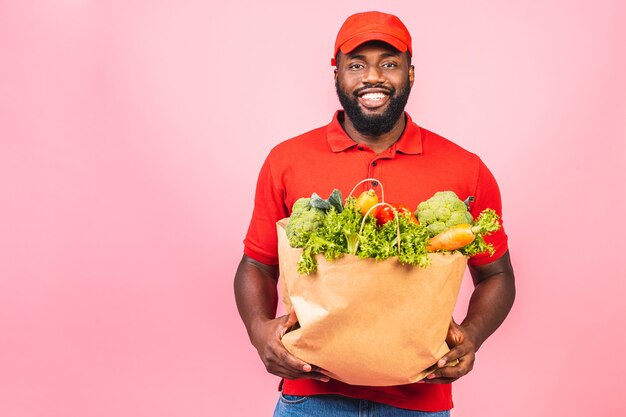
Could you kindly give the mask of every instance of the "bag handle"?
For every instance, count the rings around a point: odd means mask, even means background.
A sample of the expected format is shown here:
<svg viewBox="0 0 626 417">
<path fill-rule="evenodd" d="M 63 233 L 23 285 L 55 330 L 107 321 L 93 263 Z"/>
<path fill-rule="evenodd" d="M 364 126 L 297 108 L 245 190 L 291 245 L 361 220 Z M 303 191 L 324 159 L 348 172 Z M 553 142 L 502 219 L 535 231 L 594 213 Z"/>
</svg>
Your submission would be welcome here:
<svg viewBox="0 0 626 417">
<path fill-rule="evenodd" d="M 400 253 L 401 243 L 401 238 L 399 222 L 399 214 L 396 208 L 389 204 L 384 201 L 384 188 L 382 182 L 381 182 L 375 178 L 367 178 L 357 183 L 349 194 L 348 199 L 354 193 L 358 186 L 365 182 L 376 181 L 380 185 L 381 189 L 381 202 L 374 205 L 367 211 L 363 218 L 359 232 L 359 237 L 361 236 L 367 216 L 371 214 L 374 209 L 382 206 L 386 206 L 390 207 L 393 211 L 397 229 L 397 238 L 398 254 Z M 358 247 L 360 241 L 358 239 L 354 251 L 356 255 Z"/>
<path fill-rule="evenodd" d="M 367 178 L 358 182 L 354 187 L 350 193 L 349 192 L 348 198 L 352 196 L 358 186 L 365 182 L 373 181 L 377 182 L 380 185 L 381 189 L 381 202 L 385 202 L 384 195 L 384 188 L 381 182 L 375 178 Z"/>
</svg>

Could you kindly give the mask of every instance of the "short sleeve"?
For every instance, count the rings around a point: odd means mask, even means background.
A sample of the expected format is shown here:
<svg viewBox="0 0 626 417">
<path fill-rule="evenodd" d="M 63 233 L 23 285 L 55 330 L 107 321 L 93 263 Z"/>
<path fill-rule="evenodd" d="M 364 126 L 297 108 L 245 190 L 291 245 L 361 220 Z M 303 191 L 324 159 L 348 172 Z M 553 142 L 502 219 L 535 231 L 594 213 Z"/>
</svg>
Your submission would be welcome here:
<svg viewBox="0 0 626 417">
<path fill-rule="evenodd" d="M 260 262 L 270 265 L 276 265 L 278 261 L 277 239 L 276 222 L 288 216 L 288 211 L 284 202 L 284 191 L 280 182 L 273 174 L 271 166 L 271 152 L 261 168 L 256 188 L 253 213 L 244 242 L 244 254 Z"/>
<path fill-rule="evenodd" d="M 502 220 L 502 206 L 500 190 L 496 181 L 492 174 L 483 162 L 479 160 L 478 175 L 477 177 L 476 188 L 474 192 L 475 200 L 470 206 L 470 212 L 475 219 L 483 210 L 489 208 L 495 210 Z M 508 239 L 503 225 L 498 231 L 489 235 L 485 236 L 485 241 L 493 245 L 495 252 L 491 257 L 489 253 L 478 254 L 470 258 L 469 265 L 483 265 L 495 261 L 505 254 L 508 249 Z"/>
</svg>

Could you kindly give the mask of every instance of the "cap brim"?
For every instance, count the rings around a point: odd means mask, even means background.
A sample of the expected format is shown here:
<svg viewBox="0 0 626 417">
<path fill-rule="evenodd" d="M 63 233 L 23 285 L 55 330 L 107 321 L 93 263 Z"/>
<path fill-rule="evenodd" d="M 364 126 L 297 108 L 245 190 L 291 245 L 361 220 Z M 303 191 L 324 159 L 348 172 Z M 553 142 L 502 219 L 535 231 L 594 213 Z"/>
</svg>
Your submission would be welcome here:
<svg viewBox="0 0 626 417">
<path fill-rule="evenodd" d="M 355 49 L 359 46 L 367 42 L 374 41 L 381 41 L 386 43 L 390 45 L 401 52 L 405 52 L 408 48 L 406 44 L 398 39 L 390 35 L 382 33 L 364 33 L 356 36 L 348 40 L 342 44 L 340 48 L 341 52 L 345 54 L 349 53 Z"/>
</svg>

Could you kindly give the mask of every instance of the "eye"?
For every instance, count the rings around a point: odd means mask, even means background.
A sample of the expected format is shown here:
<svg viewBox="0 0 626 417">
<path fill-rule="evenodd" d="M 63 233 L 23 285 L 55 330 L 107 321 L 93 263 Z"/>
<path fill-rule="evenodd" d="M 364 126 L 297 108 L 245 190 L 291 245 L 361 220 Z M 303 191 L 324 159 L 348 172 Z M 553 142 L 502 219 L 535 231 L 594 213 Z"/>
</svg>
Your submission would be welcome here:
<svg viewBox="0 0 626 417">
<path fill-rule="evenodd" d="M 364 67 L 364 65 L 359 63 L 352 63 L 350 64 L 349 64 L 348 68 L 352 70 L 356 70 L 363 69 Z"/>
<path fill-rule="evenodd" d="M 398 66 L 398 64 L 394 62 L 389 62 L 382 64 L 383 67 L 388 69 L 397 68 Z"/>
</svg>

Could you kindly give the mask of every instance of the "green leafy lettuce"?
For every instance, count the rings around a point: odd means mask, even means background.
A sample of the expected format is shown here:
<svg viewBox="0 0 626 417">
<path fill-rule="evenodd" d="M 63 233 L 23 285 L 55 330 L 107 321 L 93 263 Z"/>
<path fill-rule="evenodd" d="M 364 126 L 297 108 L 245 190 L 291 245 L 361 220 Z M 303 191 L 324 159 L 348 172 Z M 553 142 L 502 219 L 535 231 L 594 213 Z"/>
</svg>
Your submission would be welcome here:
<svg viewBox="0 0 626 417">
<path fill-rule="evenodd" d="M 379 227 L 374 216 L 369 216 L 364 219 L 360 211 L 355 207 L 356 199 L 350 196 L 343 205 L 341 201 L 341 193 L 336 189 L 326 201 L 314 193 L 311 198 L 299 199 L 294 205 L 291 218 L 286 230 L 291 246 L 304 249 L 297 266 L 299 274 L 310 274 L 317 270 L 316 255 L 322 254 L 329 262 L 347 253 L 362 258 L 373 258 L 377 260 L 384 260 L 394 256 L 403 264 L 426 267 L 430 264 L 427 247 L 433 232 L 427 223 L 415 224 L 408 215 L 399 214 L 397 218 Z M 493 246 L 485 242 L 484 236 L 500 228 L 499 218 L 494 210 L 488 209 L 482 212 L 471 225 L 476 237 L 473 242 L 457 251 L 469 257 L 484 252 L 494 253 Z M 460 199 L 457 203 L 464 204 Z"/>
<path fill-rule="evenodd" d="M 381 260 L 396 256 L 401 263 L 423 267 L 429 265 L 429 260 L 426 249 L 429 233 L 427 229 L 410 221 L 408 217 L 400 215 L 397 221 L 391 221 L 379 227 L 374 217 L 368 216 L 364 221 L 360 211 L 355 208 L 355 198 L 349 197 L 340 213 L 333 207 L 327 210 L 321 225 L 310 234 L 308 240 L 304 246 L 302 256 L 298 264 L 298 273 L 307 274 L 314 272 L 318 266 L 314 258 L 318 254 L 323 254 L 327 260 L 333 260 L 345 254 L 351 254 L 361 258 L 373 258 Z M 398 223 L 400 231 L 400 250 L 398 250 Z"/>
</svg>

